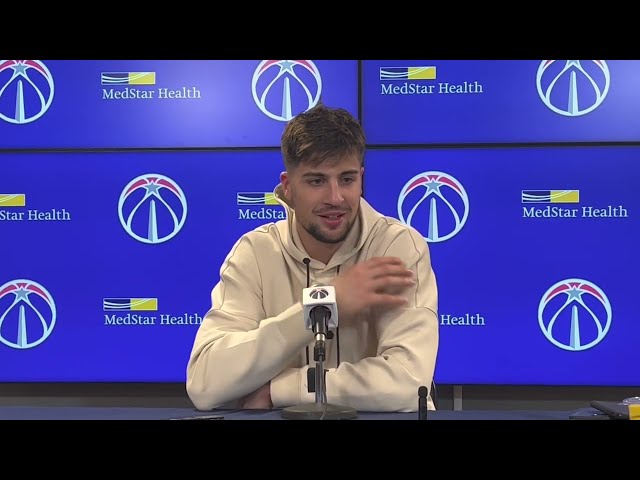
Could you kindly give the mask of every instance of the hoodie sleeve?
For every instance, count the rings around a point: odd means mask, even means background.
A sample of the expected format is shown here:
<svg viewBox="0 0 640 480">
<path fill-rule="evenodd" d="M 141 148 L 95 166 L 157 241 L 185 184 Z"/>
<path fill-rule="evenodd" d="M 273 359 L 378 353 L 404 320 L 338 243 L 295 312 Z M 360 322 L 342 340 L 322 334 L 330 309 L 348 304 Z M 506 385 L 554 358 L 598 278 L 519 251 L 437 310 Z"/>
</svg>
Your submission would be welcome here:
<svg viewBox="0 0 640 480">
<path fill-rule="evenodd" d="M 434 374 L 439 340 L 437 309 L 438 297 L 435 275 L 431 265 L 429 249 L 423 237 L 414 229 L 408 228 L 401 231 L 382 255 L 401 257 L 416 276 L 416 285 L 405 293 L 409 302 L 406 307 L 361 321 L 374 321 L 378 340 L 376 356 L 366 358 L 354 363 L 342 362 L 337 368 L 329 369 L 326 378 L 327 402 L 335 404 L 349 406 L 359 411 L 416 411 L 418 406 L 418 389 L 421 385 L 430 386 Z M 314 402 L 315 394 L 307 392 L 306 379 L 307 366 L 300 369 L 287 369 L 272 381 L 271 388 L 274 406 Z M 428 408 L 434 408 L 431 401 Z"/>
<path fill-rule="evenodd" d="M 300 320 L 303 309 L 299 302 L 273 318 L 266 318 L 263 307 L 261 279 L 251 238 L 245 235 L 238 241 L 225 260 L 220 270 L 220 280 L 212 292 L 212 307 L 204 317 L 197 333 L 188 363 L 186 387 L 189 397 L 198 409 L 207 410 L 221 406 L 254 391 L 269 381 L 280 372 L 292 356 L 311 341 L 312 333 L 306 330 Z"/>
</svg>

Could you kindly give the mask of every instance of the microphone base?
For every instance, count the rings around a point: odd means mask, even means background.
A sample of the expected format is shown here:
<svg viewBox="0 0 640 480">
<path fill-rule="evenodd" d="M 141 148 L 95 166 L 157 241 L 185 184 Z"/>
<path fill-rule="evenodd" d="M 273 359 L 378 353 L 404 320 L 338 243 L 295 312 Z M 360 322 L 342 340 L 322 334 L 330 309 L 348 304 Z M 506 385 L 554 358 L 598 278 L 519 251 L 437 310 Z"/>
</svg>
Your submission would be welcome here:
<svg viewBox="0 0 640 480">
<path fill-rule="evenodd" d="M 282 417 L 286 419 L 297 420 L 339 420 L 356 419 L 358 415 L 356 410 L 350 407 L 328 404 L 312 403 L 288 407 L 282 409 Z"/>
</svg>

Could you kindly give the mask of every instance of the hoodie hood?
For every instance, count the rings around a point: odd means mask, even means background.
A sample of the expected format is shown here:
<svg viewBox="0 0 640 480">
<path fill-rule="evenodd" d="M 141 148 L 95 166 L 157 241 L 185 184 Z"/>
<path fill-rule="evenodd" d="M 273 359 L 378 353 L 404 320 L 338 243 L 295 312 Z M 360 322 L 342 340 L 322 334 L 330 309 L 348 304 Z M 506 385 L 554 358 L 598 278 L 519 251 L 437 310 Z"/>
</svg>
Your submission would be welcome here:
<svg viewBox="0 0 640 480">
<path fill-rule="evenodd" d="M 371 230 L 371 226 L 377 219 L 382 218 L 361 196 L 356 222 L 343 243 L 326 265 L 311 258 L 305 250 L 295 226 L 295 211 L 286 199 L 282 188 L 282 184 L 278 184 L 274 190 L 275 197 L 279 204 L 284 207 L 286 214 L 286 220 L 276 223 L 282 245 L 287 254 L 303 267 L 306 268 L 303 261 L 306 257 L 310 259 L 310 268 L 316 270 L 327 270 L 335 268 L 345 263 L 363 247 Z"/>
</svg>

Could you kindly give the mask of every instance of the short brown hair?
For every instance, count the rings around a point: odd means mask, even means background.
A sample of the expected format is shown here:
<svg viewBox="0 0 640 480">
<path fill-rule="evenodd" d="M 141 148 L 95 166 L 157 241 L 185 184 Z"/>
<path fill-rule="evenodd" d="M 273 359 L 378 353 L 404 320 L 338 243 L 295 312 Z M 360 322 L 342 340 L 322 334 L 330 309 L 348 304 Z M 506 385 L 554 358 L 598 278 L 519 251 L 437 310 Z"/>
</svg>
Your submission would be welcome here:
<svg viewBox="0 0 640 480">
<path fill-rule="evenodd" d="M 341 108 L 331 108 L 320 103 L 307 111 L 299 114 L 288 123 L 281 138 L 281 150 L 285 166 L 288 171 L 296 167 L 301 163 L 308 162 L 317 165 L 329 157 L 339 158 L 345 155 L 354 154 L 359 155 L 362 166 L 365 147 L 365 136 L 361 125 L 351 113 Z"/>
</svg>

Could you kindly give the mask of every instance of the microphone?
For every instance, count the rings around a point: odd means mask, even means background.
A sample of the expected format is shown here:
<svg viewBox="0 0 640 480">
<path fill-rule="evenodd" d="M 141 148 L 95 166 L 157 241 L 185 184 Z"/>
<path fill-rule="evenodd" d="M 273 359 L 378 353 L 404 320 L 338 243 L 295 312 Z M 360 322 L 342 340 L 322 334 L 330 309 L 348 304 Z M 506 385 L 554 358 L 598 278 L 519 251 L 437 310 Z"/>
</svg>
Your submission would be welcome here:
<svg viewBox="0 0 640 480">
<path fill-rule="evenodd" d="M 309 266 L 310 262 L 310 258 L 306 257 L 303 260 L 304 265 L 305 263 L 306 269 L 306 283 L 307 289 L 310 285 L 310 268 Z"/>
<path fill-rule="evenodd" d="M 418 420 L 427 420 L 427 414 L 428 410 L 427 406 L 428 388 L 425 386 L 420 386 L 418 389 L 418 395 L 419 399 L 418 404 Z"/>
<path fill-rule="evenodd" d="M 358 417 L 357 411 L 351 407 L 327 403 L 327 398 L 324 363 L 326 359 L 326 351 L 325 347 L 326 339 L 332 339 L 333 333 L 329 329 L 338 327 L 338 314 L 335 287 L 316 283 L 314 285 L 303 289 L 302 294 L 303 314 L 306 329 L 314 332 L 315 336 L 314 359 L 316 366 L 307 370 L 309 385 L 313 379 L 316 403 L 308 403 L 286 407 L 282 411 L 283 418 L 290 419 L 310 420 L 319 419 L 353 419 Z"/>
<path fill-rule="evenodd" d="M 329 329 L 335 329 L 338 325 L 338 313 L 336 299 L 335 287 L 316 283 L 313 286 L 303 289 L 303 312 L 306 330 L 312 330 L 315 334 L 315 338 L 317 342 L 322 342 L 333 337 L 333 333 Z"/>
<path fill-rule="evenodd" d="M 306 288 L 310 287 L 310 258 L 306 257 L 302 260 L 306 267 Z M 309 365 L 309 346 L 307 345 L 305 349 L 306 355 L 306 364 Z"/>
</svg>

